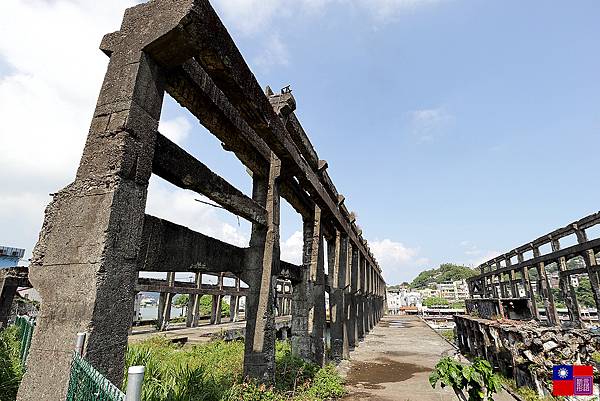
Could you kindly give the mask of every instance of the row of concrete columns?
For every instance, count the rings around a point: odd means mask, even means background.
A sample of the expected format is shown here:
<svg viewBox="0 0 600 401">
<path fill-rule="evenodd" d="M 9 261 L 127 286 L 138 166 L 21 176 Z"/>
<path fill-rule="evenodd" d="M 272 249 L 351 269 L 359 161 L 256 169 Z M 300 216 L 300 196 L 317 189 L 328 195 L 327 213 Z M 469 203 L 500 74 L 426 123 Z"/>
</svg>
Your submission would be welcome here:
<svg viewBox="0 0 600 401">
<path fill-rule="evenodd" d="M 530 299 L 531 314 L 539 320 L 540 315 L 536 303 L 536 296 L 529 273 L 529 268 L 535 268 L 538 277 L 537 286 L 537 292 L 544 305 L 546 318 L 549 325 L 555 326 L 561 324 L 556 308 L 555 302 L 546 270 L 546 262 L 540 262 L 533 265 L 508 270 L 504 268 L 511 266 L 510 256 L 503 259 L 505 265 L 501 266 L 501 261 L 497 260 L 494 266 L 494 270 L 504 269 L 498 273 L 486 272 L 486 265 L 480 266 L 481 275 L 479 279 L 480 295 L 485 298 L 521 298 L 521 285 L 525 297 Z M 556 259 L 559 273 L 559 287 L 570 317 L 571 324 L 576 327 L 582 327 L 579 306 L 576 299 L 576 294 L 567 267 L 567 260 L 565 256 L 561 256 Z M 579 255 L 583 258 L 594 296 L 596 306 L 600 311 L 600 289 L 598 273 L 592 269 L 597 265 L 594 251 L 590 249 Z M 588 241 L 585 230 L 574 228 L 578 243 L 582 244 Z M 550 239 L 552 252 L 560 251 L 560 239 Z M 532 244 L 531 249 L 534 258 L 540 257 L 540 247 Z M 518 264 L 522 266 L 525 251 L 516 252 Z M 471 294 L 475 293 L 475 282 L 471 279 L 469 286 Z M 518 273 L 521 280 L 516 279 Z"/>
<path fill-rule="evenodd" d="M 212 298 L 210 320 L 210 324 L 220 324 L 222 321 L 222 305 L 225 297 L 229 296 L 230 313 L 229 322 L 235 322 L 239 320 L 240 302 L 242 295 L 227 295 L 227 287 L 224 286 L 224 280 L 225 276 L 222 272 L 218 277 L 216 288 L 222 293 L 216 294 L 210 294 Z M 277 299 L 276 308 L 276 316 L 283 316 L 291 314 L 292 305 L 291 294 L 292 289 L 290 282 L 280 281 L 277 285 L 276 295 Z M 159 296 L 158 313 L 158 325 L 159 329 L 164 331 L 170 318 L 171 307 L 174 296 L 174 292 L 161 292 Z M 190 294 L 187 308 L 186 327 L 197 327 L 200 317 L 200 298 L 204 295 L 200 294 Z M 202 277 L 202 273 L 195 273 L 195 277 L 194 282 L 197 289 L 201 289 Z M 241 287 L 241 280 L 235 277 L 235 284 L 232 288 L 232 292 L 239 294 Z M 167 285 L 173 286 L 174 280 L 174 273 L 167 273 Z"/>
</svg>

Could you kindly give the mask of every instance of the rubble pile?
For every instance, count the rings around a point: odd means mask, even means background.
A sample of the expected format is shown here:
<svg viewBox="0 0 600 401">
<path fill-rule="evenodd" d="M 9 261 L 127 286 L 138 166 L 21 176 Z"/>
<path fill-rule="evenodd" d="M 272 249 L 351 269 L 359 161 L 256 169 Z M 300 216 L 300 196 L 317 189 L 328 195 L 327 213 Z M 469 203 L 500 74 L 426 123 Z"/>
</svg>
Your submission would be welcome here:
<svg viewBox="0 0 600 401">
<path fill-rule="evenodd" d="M 537 389 L 539 393 L 545 393 L 544 388 L 552 375 L 552 366 L 560 364 L 584 364 L 597 365 L 596 360 L 599 355 L 593 353 L 600 352 L 600 332 L 594 332 L 588 329 L 578 329 L 542 326 L 537 321 L 518 321 L 503 319 L 491 320 L 462 315 L 455 317 L 458 344 L 462 353 L 482 357 L 493 363 L 506 376 L 514 379 L 519 386 L 527 386 Z"/>
</svg>

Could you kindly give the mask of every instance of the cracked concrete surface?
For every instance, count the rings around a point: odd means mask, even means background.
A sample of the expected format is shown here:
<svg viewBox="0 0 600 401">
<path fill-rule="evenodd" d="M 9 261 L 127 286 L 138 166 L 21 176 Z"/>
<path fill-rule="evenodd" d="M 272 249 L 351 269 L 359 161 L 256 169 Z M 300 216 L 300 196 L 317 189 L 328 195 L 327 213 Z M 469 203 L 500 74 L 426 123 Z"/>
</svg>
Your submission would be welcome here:
<svg viewBox="0 0 600 401">
<path fill-rule="evenodd" d="M 338 368 L 341 374 L 345 377 L 349 394 L 342 400 L 349 401 L 359 401 L 363 400 L 380 401 L 410 400 L 415 401 L 448 401 L 458 399 L 453 391 L 447 388 L 441 389 L 439 385 L 434 389 L 430 386 L 428 378 L 435 365 L 441 357 L 454 355 L 457 351 L 416 316 L 385 316 L 381 321 L 351 354 L 351 360 L 342 362 Z M 498 401 L 514 400 L 509 394 L 501 393 L 493 398 Z"/>
</svg>

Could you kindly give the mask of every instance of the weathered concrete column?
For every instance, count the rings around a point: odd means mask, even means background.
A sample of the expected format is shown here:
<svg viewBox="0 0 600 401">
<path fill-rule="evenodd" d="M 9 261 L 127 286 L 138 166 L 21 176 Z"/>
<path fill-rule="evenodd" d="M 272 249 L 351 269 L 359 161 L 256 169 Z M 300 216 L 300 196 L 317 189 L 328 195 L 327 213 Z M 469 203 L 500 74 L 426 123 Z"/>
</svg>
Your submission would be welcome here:
<svg viewBox="0 0 600 401">
<path fill-rule="evenodd" d="M 239 319 L 239 314 L 240 302 L 241 296 L 235 296 L 231 298 L 230 303 L 230 321 L 233 322 L 237 322 Z M 240 292 L 240 279 L 236 277 L 235 282 L 235 287 L 236 291 Z"/>
<path fill-rule="evenodd" d="M 572 284 L 569 276 L 563 274 L 567 269 L 566 258 L 561 256 L 557 262 L 559 273 L 559 287 L 569 313 L 570 319 L 574 327 L 579 328 L 583 327 L 580 315 L 579 307 L 577 300 L 575 289 Z M 551 240 L 552 252 L 556 252 L 560 250 L 560 244 L 559 240 Z"/>
<path fill-rule="evenodd" d="M 331 327 L 331 357 L 337 364 L 343 359 L 347 359 L 349 355 L 346 314 L 346 308 L 344 300 L 344 289 L 346 285 L 346 272 L 348 238 L 341 235 L 336 229 L 336 235 L 335 242 L 328 246 L 329 256 L 329 275 L 332 279 L 331 284 L 330 305 Z"/>
<path fill-rule="evenodd" d="M 551 291 L 548 278 L 546 273 L 545 266 L 544 262 L 539 262 L 536 266 L 537 271 L 539 279 L 540 287 L 539 291 L 544 303 L 546 313 L 546 317 L 549 325 L 552 326 L 560 325 L 560 321 L 556 309 L 553 296 Z M 533 251 L 534 258 L 540 256 L 539 248 L 534 246 Z"/>
<path fill-rule="evenodd" d="M 539 320 L 540 316 L 539 315 L 539 311 L 537 307 L 534 290 L 533 291 L 533 286 L 531 280 L 529 276 L 529 267 L 525 266 L 521 271 L 522 277 L 527 294 L 528 299 L 529 297 L 531 311 L 532 315 L 535 319 Z M 523 255 L 519 253 L 519 259 L 521 263 L 523 260 Z"/>
<path fill-rule="evenodd" d="M 74 182 L 55 194 L 45 213 L 45 220 L 31 261 L 30 280 L 43 299 L 28 359 L 28 368 L 19 388 L 18 401 L 41 400 L 56 401 L 65 399 L 74 339 L 77 332 L 88 331 L 85 359 L 119 387 L 122 383 L 124 359 L 134 300 L 133 296 L 137 279 L 137 257 L 141 239 L 148 182 L 152 170 L 155 142 L 164 91 L 159 67 L 140 50 L 163 35 L 173 23 L 173 12 L 154 13 L 154 9 L 165 4 L 154 4 L 128 10 L 120 32 L 104 39 L 100 48 L 111 57 L 93 117 L 80 164 Z M 153 29 L 158 24 L 162 29 Z"/>
<path fill-rule="evenodd" d="M 281 162 L 272 152 L 267 177 L 253 177 L 253 191 L 252 198 L 267 210 L 267 226 L 253 223 L 249 249 L 246 254 L 245 267 L 242 278 L 249 286 L 249 293 L 246 299 L 245 313 L 247 322 L 246 329 L 244 359 L 244 375 L 266 382 L 273 380 L 275 365 L 275 343 L 276 335 L 275 326 L 274 305 L 275 281 L 272 274 L 279 270 L 280 251 L 279 246 L 279 234 L 280 212 L 279 181 Z"/>
<path fill-rule="evenodd" d="M 239 297 L 234 295 L 230 296 L 230 312 L 229 321 L 231 322 L 235 322 L 237 321 L 238 307 Z"/>
<path fill-rule="evenodd" d="M 371 331 L 373 327 L 373 270 L 371 265 L 367 263 L 366 267 L 367 277 L 367 299 L 366 328 L 367 333 Z"/>
<path fill-rule="evenodd" d="M 518 285 L 518 282 L 515 270 L 511 270 L 509 273 L 510 285 L 511 290 L 511 294 L 513 298 L 520 298 L 520 293 Z"/>
<path fill-rule="evenodd" d="M 222 295 L 213 294 L 212 296 L 211 313 L 211 318 L 210 323 L 213 324 L 220 324 L 221 322 L 222 306 Z"/>
<path fill-rule="evenodd" d="M 323 364 L 324 352 L 323 340 L 325 325 L 325 297 L 323 240 L 321 232 L 321 209 L 315 205 L 312 219 L 303 219 L 303 235 L 304 239 L 303 252 L 303 268 L 301 281 L 295 284 L 292 293 L 292 352 L 305 360 L 319 364 Z"/>
<path fill-rule="evenodd" d="M 591 269 L 597 265 L 597 263 L 595 255 L 594 250 L 588 250 L 582 255 L 584 260 L 590 282 L 592 293 L 593 294 L 597 310 L 600 310 L 600 283 L 598 277 L 598 273 Z M 582 243 L 587 242 L 587 235 L 585 231 L 575 227 L 575 232 L 577 237 L 578 243 Z"/>
<path fill-rule="evenodd" d="M 348 300 L 347 317 L 347 325 L 348 343 L 350 348 L 354 348 L 358 339 L 357 316 L 357 302 L 358 280 L 358 275 L 359 253 L 357 247 L 353 244 L 349 242 L 349 259 L 350 263 L 349 268 L 350 291 L 347 295 Z"/>
<path fill-rule="evenodd" d="M 500 294 L 502 298 L 508 298 L 508 292 L 506 287 L 506 283 L 504 280 L 504 275 L 505 274 L 501 273 L 498 275 L 499 279 Z"/>
<path fill-rule="evenodd" d="M 360 257 L 359 264 L 357 304 L 357 340 L 361 341 L 364 339 L 365 331 L 365 319 L 364 315 L 365 307 L 365 261 L 363 255 L 359 253 Z"/>
<path fill-rule="evenodd" d="M 187 318 L 186 321 L 186 327 L 197 327 L 199 319 L 200 308 L 200 302 L 201 294 L 191 294 L 189 297 Z M 195 287 L 200 290 L 202 283 L 202 273 L 195 273 Z"/>
<path fill-rule="evenodd" d="M 168 292 L 166 293 L 160 293 L 159 297 L 158 314 L 158 321 L 159 331 L 164 331 L 166 330 L 171 317 L 171 311 L 172 305 L 173 293 Z M 166 280 L 169 287 L 172 287 L 174 284 L 175 276 L 175 272 L 168 272 Z"/>
<path fill-rule="evenodd" d="M 0 270 L 0 329 L 6 328 L 9 319 L 13 300 L 16 294 L 18 286 L 18 281 L 15 277 L 11 277 L 8 273 L 8 269 Z"/>
</svg>

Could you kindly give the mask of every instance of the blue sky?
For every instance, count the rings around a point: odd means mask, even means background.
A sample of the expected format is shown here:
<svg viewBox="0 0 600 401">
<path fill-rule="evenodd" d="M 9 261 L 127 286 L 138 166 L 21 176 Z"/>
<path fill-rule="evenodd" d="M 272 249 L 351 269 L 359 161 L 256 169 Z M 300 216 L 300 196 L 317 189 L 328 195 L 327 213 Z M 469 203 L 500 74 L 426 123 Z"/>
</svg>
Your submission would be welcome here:
<svg viewBox="0 0 600 401">
<path fill-rule="evenodd" d="M 221 0 L 213 3 L 261 84 L 277 89 L 290 83 L 298 105 L 296 112 L 321 157 L 329 162 L 329 171 L 339 191 L 346 197 L 390 282 L 409 280 L 421 270 L 446 262 L 474 264 L 598 210 L 599 187 L 593 181 L 600 136 L 600 53 L 598 49 L 600 6 L 599 2 L 430 0 Z M 45 127 L 58 150 L 70 149 L 57 168 L 57 159 L 41 156 L 51 173 L 27 165 L 28 153 L 42 153 L 39 132 L 18 140 L 19 157 L 2 157 L 0 170 L 9 171 L 8 186 L 0 189 L 0 243 L 31 249 L 41 225 L 41 210 L 51 193 L 72 180 L 107 59 L 96 50 L 102 33 L 116 30 L 127 1 L 110 0 L 101 12 L 90 2 L 33 2 L 26 6 L 10 0 L 0 6 L 0 25 L 11 30 L 6 11 L 16 18 L 39 14 L 40 24 L 81 19 L 81 37 L 74 38 L 68 28 L 55 28 L 47 46 L 57 39 L 82 49 L 74 75 L 60 77 L 68 60 L 46 57 L 43 71 L 30 66 L 39 60 L 30 54 L 35 40 L 10 43 L 0 27 L 0 107 L 28 104 L 30 114 L 39 111 L 35 103 L 14 101 L 14 96 L 24 96 L 16 81 L 30 89 L 32 98 L 60 99 L 55 115 L 70 107 L 80 107 L 75 121 L 51 120 Z M 247 241 L 250 226 L 230 215 L 193 203 L 193 196 L 154 179 L 150 188 L 148 211 L 239 245 Z M 167 98 L 160 129 L 248 194 L 251 182 L 242 165 L 232 155 L 222 151 L 218 142 L 197 124 L 193 117 Z M 299 258 L 300 217 L 284 204 L 282 215 L 282 253 L 294 262 Z M 13 142 L 14 129 L 30 123 L 14 118 L 15 127 L 6 124 L 0 131 L 2 143 Z M 68 81 L 81 82 L 75 90 Z M 37 92 L 41 86 L 49 88 L 41 95 Z"/>
</svg>

